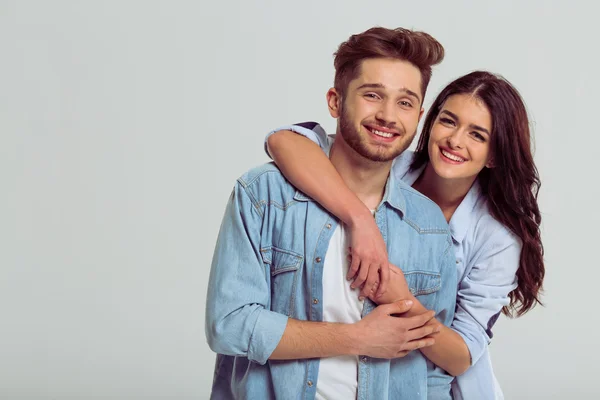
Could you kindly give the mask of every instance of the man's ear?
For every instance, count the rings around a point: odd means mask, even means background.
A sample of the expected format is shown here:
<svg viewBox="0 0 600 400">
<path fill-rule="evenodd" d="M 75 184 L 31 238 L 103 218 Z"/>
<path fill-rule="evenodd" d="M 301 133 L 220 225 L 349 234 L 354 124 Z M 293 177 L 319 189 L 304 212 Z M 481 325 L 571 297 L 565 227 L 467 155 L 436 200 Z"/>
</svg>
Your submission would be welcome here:
<svg viewBox="0 0 600 400">
<path fill-rule="evenodd" d="M 421 108 L 418 119 L 419 123 L 424 113 L 424 108 Z"/>
<path fill-rule="evenodd" d="M 341 97 L 338 92 L 335 88 L 330 88 L 327 92 L 326 97 L 330 114 L 332 117 L 337 119 L 340 115 L 341 103 Z"/>
</svg>

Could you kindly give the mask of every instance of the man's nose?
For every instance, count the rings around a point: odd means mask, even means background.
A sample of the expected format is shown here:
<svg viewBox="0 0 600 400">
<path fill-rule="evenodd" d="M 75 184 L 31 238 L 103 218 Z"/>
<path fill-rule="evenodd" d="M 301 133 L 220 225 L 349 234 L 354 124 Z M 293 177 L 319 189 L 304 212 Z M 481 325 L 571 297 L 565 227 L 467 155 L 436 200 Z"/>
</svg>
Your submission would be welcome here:
<svg viewBox="0 0 600 400">
<path fill-rule="evenodd" d="M 380 121 L 382 121 L 387 126 L 396 124 L 396 104 L 392 101 L 384 101 L 381 105 L 375 117 Z"/>
</svg>

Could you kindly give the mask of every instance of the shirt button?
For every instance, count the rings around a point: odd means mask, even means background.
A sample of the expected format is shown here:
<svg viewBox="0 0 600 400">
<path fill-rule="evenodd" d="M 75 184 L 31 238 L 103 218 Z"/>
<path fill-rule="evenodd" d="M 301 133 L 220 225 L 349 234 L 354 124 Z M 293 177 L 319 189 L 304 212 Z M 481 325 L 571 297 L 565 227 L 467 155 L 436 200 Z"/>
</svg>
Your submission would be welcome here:
<svg viewBox="0 0 600 400">
<path fill-rule="evenodd" d="M 363 356 L 361 359 L 362 362 L 365 363 L 369 360 L 368 359 L 367 356 Z"/>
<path fill-rule="evenodd" d="M 321 262 L 322 258 L 321 260 L 321 257 L 318 257 L 314 260 L 318 263 Z"/>
<path fill-rule="evenodd" d="M 327 229 L 331 229 L 332 226 L 329 222 L 326 226 Z"/>
<path fill-rule="evenodd" d="M 313 304 L 315 304 L 315 305 L 319 303 L 319 300 L 316 298 L 313 299 Z"/>
<path fill-rule="evenodd" d="M 456 259 L 456 264 L 459 264 L 460 262 L 460 260 L 458 259 Z"/>
<path fill-rule="evenodd" d="M 313 382 L 309 380 L 307 383 L 308 386 L 311 387 L 313 386 Z"/>
</svg>

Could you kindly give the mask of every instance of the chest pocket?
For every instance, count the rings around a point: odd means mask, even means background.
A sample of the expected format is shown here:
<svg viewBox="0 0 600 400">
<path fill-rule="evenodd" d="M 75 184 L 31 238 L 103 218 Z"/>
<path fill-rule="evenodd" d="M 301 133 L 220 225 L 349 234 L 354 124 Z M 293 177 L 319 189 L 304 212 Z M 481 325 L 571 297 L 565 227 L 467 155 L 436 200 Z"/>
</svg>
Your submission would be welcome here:
<svg viewBox="0 0 600 400">
<path fill-rule="evenodd" d="M 441 275 L 436 273 L 423 271 L 406 271 L 404 273 L 410 292 L 419 299 L 419 300 L 427 309 L 432 309 L 435 304 L 435 299 L 436 293 L 441 287 Z"/>
<path fill-rule="evenodd" d="M 299 274 L 298 271 L 303 262 L 303 256 L 294 252 L 277 248 L 272 246 L 261 250 L 263 261 L 270 268 L 271 284 L 271 310 L 292 317 L 295 305 L 296 289 Z"/>
</svg>

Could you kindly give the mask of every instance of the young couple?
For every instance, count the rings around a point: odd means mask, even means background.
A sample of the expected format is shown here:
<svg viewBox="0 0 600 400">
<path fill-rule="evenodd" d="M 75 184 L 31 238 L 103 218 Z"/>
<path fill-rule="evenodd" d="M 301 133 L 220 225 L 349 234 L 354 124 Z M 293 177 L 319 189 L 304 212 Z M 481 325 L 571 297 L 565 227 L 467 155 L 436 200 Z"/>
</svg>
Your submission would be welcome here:
<svg viewBox="0 0 600 400">
<path fill-rule="evenodd" d="M 327 93 L 327 105 L 338 126 L 335 137 L 328 137 L 317 123 L 305 123 L 281 128 L 267 137 L 268 149 L 276 163 L 253 169 L 238 179 L 226 209 L 213 258 L 206 307 L 206 333 L 210 346 L 217 354 L 212 399 L 279 399 L 306 398 L 329 399 L 502 399 L 491 365 L 487 348 L 499 313 L 522 315 L 538 303 L 544 272 L 537 193 L 539 180 L 531 152 L 529 124 L 525 107 L 517 91 L 505 79 L 487 72 L 473 72 L 452 82 L 438 95 L 427 114 L 415 153 L 406 151 L 416 133 L 433 65 L 443 61 L 444 48 L 427 33 L 401 29 L 372 28 L 343 42 L 335 54 L 335 84 Z"/>
</svg>

